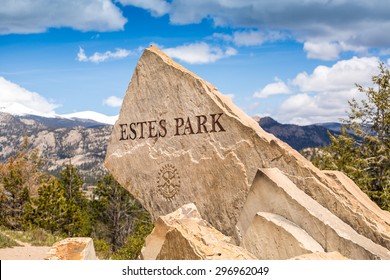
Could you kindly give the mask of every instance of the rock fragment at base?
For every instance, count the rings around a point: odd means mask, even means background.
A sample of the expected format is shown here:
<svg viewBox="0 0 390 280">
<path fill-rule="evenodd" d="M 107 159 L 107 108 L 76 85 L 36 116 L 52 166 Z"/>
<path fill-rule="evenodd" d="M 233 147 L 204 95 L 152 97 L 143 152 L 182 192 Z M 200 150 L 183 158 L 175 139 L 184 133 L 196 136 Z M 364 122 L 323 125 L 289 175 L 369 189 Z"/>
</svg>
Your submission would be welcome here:
<svg viewBox="0 0 390 280">
<path fill-rule="evenodd" d="M 95 260 L 97 259 L 92 238 L 79 237 L 75 238 L 67 238 L 55 243 L 48 252 L 48 255 L 46 259 L 51 260 Z"/>
<path fill-rule="evenodd" d="M 161 217 L 157 220 L 154 230 L 146 239 L 145 245 L 141 252 L 141 259 L 148 260 L 253 260 L 257 258 L 243 248 L 230 243 L 231 239 L 218 231 L 207 222 L 201 218 L 194 204 L 188 204 L 183 206 L 173 213 Z"/>
</svg>

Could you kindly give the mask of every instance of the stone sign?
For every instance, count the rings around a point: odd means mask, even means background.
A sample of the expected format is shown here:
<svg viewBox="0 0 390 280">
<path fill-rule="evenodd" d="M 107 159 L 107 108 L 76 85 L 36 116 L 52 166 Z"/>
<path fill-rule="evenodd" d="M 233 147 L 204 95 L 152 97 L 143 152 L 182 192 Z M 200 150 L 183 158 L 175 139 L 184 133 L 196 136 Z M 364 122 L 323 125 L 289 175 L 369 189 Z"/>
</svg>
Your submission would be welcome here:
<svg viewBox="0 0 390 280">
<path fill-rule="evenodd" d="M 237 244 L 241 241 L 247 229 L 239 219 L 257 172 L 261 168 L 276 168 L 291 181 L 294 186 L 302 190 L 301 195 L 310 197 L 333 214 L 359 234 L 386 248 L 390 248 L 390 217 L 376 206 L 368 205 L 364 196 L 348 181 L 337 175 L 325 173 L 319 170 L 292 148 L 272 135 L 263 131 L 255 121 L 244 113 L 232 103 L 231 99 L 224 96 L 212 85 L 173 61 L 161 51 L 153 46 L 145 50 L 137 65 L 126 93 L 118 120 L 114 126 L 106 156 L 105 165 L 119 183 L 135 196 L 151 214 L 154 219 L 172 212 L 188 203 L 194 203 L 203 218 L 224 234 L 235 237 Z M 254 215 L 242 216 L 247 219 L 252 219 Z M 248 227 L 251 221 L 247 220 Z"/>
</svg>

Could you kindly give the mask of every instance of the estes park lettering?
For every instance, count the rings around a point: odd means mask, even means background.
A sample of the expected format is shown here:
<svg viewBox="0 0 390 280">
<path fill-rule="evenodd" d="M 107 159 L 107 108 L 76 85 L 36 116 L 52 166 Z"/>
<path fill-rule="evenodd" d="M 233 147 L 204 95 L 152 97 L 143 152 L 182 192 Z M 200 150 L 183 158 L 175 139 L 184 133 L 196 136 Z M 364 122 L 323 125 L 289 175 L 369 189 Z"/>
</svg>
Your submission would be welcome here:
<svg viewBox="0 0 390 280">
<path fill-rule="evenodd" d="M 207 133 L 226 132 L 221 122 L 222 112 L 217 114 L 199 115 L 192 117 L 178 117 L 168 121 L 166 119 L 147 121 L 143 121 L 128 123 L 119 123 L 120 133 L 120 140 L 131 140 L 164 137 L 168 135 L 179 136 Z"/>
</svg>

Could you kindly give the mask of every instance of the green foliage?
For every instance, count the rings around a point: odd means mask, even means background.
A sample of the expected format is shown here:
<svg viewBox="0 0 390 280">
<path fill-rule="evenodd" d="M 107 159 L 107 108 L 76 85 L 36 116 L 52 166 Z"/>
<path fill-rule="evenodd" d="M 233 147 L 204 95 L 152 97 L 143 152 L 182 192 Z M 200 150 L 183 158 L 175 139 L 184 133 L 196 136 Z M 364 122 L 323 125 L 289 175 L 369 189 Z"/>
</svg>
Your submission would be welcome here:
<svg viewBox="0 0 390 280">
<path fill-rule="evenodd" d="M 87 236 L 91 235 L 92 225 L 91 217 L 86 209 L 87 205 L 87 200 L 82 196 L 81 187 L 83 182 L 77 170 L 72 166 L 66 165 L 60 175 L 59 179 L 54 179 L 50 182 L 41 186 L 38 191 L 38 197 L 32 200 L 32 202 L 27 204 L 25 208 L 25 219 L 28 224 L 32 226 L 37 226 L 56 234 L 64 233 L 68 236 Z"/>
<path fill-rule="evenodd" d="M 36 196 L 38 186 L 48 178 L 41 171 L 42 161 L 39 157 L 37 150 L 30 151 L 28 139 L 26 137 L 23 145 L 14 158 L 10 158 L 7 163 L 0 165 L 0 224 L 13 229 L 22 229 L 24 225 L 23 222 L 24 207 L 30 201 L 30 197 Z"/>
<path fill-rule="evenodd" d="M 34 229 L 23 231 L 4 230 L 2 231 L 15 240 L 21 241 L 22 242 L 31 244 L 33 246 L 51 246 L 56 242 L 64 238 L 61 236 L 55 236 L 40 228 L 34 228 Z"/>
<path fill-rule="evenodd" d="M 111 246 L 108 242 L 103 239 L 94 239 L 94 244 L 95 250 L 97 257 L 101 260 L 110 259 L 110 258 L 112 254 Z"/>
<path fill-rule="evenodd" d="M 144 239 L 151 231 L 153 227 L 150 216 L 136 199 L 135 199 L 109 175 L 102 177 L 98 182 L 94 195 L 94 199 L 90 201 L 83 196 L 82 189 L 84 182 L 77 169 L 70 164 L 64 165 L 57 178 L 41 173 L 42 161 L 37 150 L 29 151 L 29 145 L 27 140 L 15 157 L 4 164 L 0 164 L 0 224 L 8 229 L 8 233 L 20 240 L 35 245 L 51 245 L 60 238 L 68 236 L 89 236 L 94 238 L 97 253 L 100 258 L 107 259 L 114 255 L 118 259 L 136 259 L 144 243 Z M 12 239 L 8 240 L 6 236 L 0 235 L 0 246 L 13 246 Z"/>
<path fill-rule="evenodd" d="M 153 229 L 153 225 L 149 222 L 144 222 L 146 223 L 140 223 L 137 228 L 134 234 L 128 237 L 125 244 L 112 256 L 112 259 L 117 260 L 133 260 L 137 259 L 145 242 L 145 237 L 150 234 Z"/>
<path fill-rule="evenodd" d="M 111 175 L 107 175 L 99 180 L 94 195 L 97 199 L 92 202 L 93 215 L 95 221 L 94 232 L 98 238 L 104 239 L 111 244 L 112 251 L 115 252 L 127 242 L 129 236 L 139 235 L 142 240 L 145 236 L 145 231 L 142 231 L 141 225 L 151 225 L 151 220 L 149 215 L 137 200 L 135 200 L 133 196 L 116 182 Z"/>
<path fill-rule="evenodd" d="M 19 244 L 12 239 L 0 232 L 0 249 L 3 248 L 18 246 L 20 246 Z"/>
<path fill-rule="evenodd" d="M 331 136 L 332 142 L 330 146 L 324 149 L 322 156 L 315 159 L 314 163 L 322 169 L 328 169 L 341 170 L 349 176 L 383 209 L 390 210 L 390 74 L 389 70 L 382 62 L 379 67 L 380 73 L 372 78 L 373 83 L 375 87 L 364 88 L 360 85 L 356 85 L 359 91 L 364 94 L 366 98 L 359 102 L 353 98 L 349 103 L 350 109 L 347 120 L 343 120 L 345 128 L 353 131 L 355 138 L 348 135 L 344 129 L 340 136 Z"/>
<path fill-rule="evenodd" d="M 86 199 L 82 195 L 81 190 L 84 182 L 81 176 L 78 171 L 74 166 L 70 164 L 65 164 L 63 169 L 60 173 L 59 177 L 59 181 L 62 187 L 64 188 L 67 201 L 71 201 L 75 203 L 80 206 L 84 206 L 86 203 Z"/>
</svg>

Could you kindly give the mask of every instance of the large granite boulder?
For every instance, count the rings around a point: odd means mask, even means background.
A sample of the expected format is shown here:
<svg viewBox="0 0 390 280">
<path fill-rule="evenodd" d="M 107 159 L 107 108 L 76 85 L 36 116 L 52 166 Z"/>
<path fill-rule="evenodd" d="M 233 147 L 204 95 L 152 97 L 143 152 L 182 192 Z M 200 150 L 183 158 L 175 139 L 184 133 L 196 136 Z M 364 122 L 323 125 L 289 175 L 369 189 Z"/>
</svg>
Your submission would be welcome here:
<svg viewBox="0 0 390 280">
<path fill-rule="evenodd" d="M 244 249 L 231 243 L 231 239 L 215 229 L 206 221 L 202 219 L 194 204 L 188 204 L 183 206 L 174 212 L 158 218 L 153 231 L 146 239 L 145 245 L 141 252 L 141 259 L 150 260 L 245 260 L 256 259 L 256 257 Z"/>
<path fill-rule="evenodd" d="M 136 197 L 152 215 L 155 221 L 160 216 L 170 213 L 187 203 L 195 203 L 202 217 L 217 229 L 227 235 L 235 237 L 237 243 L 241 242 L 242 237 L 245 233 L 235 227 L 248 196 L 253 181 L 259 168 L 276 168 L 296 186 L 325 209 L 350 227 L 359 234 L 384 247 L 390 248 L 390 217 L 380 209 L 367 205 L 359 190 L 351 193 L 344 185 L 344 181 L 320 171 L 296 151 L 280 140 L 262 130 L 256 122 L 234 105 L 230 99 L 224 96 L 211 84 L 176 63 L 154 46 L 145 50 L 137 65 L 126 93 L 118 120 L 114 126 L 106 156 L 105 165 L 118 181 Z M 381 255 L 368 250 L 368 258 Z M 326 249 L 320 241 L 312 236 L 318 242 Z M 332 225 L 335 231 L 338 226 Z"/>
</svg>

